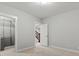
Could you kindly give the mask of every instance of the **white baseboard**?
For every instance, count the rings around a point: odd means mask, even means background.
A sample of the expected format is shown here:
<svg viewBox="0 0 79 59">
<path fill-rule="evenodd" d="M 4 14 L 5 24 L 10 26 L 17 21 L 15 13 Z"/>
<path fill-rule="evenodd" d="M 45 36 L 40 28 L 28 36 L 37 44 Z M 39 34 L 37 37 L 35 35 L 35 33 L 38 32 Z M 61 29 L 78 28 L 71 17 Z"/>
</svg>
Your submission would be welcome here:
<svg viewBox="0 0 79 59">
<path fill-rule="evenodd" d="M 70 49 L 61 47 L 55 46 L 49 46 L 49 48 L 52 48 L 63 49 L 63 50 L 72 52 L 79 53 L 79 51 L 77 50 Z"/>
<path fill-rule="evenodd" d="M 34 46 L 30 47 L 29 47 L 17 50 L 16 52 L 19 52 L 29 49 L 36 47 Z"/>
</svg>

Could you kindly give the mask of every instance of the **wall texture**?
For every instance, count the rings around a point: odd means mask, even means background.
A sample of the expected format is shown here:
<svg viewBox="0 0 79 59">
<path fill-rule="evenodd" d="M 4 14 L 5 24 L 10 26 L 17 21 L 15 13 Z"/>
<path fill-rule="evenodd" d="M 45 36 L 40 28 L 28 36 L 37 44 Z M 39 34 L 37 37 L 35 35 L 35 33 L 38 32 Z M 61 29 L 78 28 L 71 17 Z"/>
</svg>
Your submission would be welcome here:
<svg viewBox="0 0 79 59">
<path fill-rule="evenodd" d="M 16 16 L 18 17 L 17 24 L 17 33 L 16 46 L 16 50 L 22 50 L 22 49 L 34 46 L 34 26 L 35 24 L 40 22 L 41 21 L 37 18 L 33 16 L 28 14 L 25 12 L 18 9 L 13 8 L 9 6 L 1 5 L 0 3 L 0 13 L 3 13 Z"/>
<path fill-rule="evenodd" d="M 49 38 L 49 46 L 55 47 L 53 46 L 60 47 L 68 49 L 79 50 L 79 10 L 74 10 L 69 12 L 64 13 L 54 16 L 51 17 L 43 20 L 43 22 L 48 24 L 49 36 L 48 40 Z"/>
</svg>

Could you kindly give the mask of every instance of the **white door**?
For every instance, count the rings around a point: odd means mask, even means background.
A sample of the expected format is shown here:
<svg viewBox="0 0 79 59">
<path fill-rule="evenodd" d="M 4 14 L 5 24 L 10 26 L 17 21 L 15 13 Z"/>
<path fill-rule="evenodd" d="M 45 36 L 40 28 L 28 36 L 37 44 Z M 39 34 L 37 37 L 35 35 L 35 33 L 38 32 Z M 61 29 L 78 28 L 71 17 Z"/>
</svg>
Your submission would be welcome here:
<svg viewBox="0 0 79 59">
<path fill-rule="evenodd" d="M 48 42 L 47 33 L 47 24 L 42 24 L 40 27 L 40 41 L 41 45 L 47 47 L 48 46 Z"/>
</svg>

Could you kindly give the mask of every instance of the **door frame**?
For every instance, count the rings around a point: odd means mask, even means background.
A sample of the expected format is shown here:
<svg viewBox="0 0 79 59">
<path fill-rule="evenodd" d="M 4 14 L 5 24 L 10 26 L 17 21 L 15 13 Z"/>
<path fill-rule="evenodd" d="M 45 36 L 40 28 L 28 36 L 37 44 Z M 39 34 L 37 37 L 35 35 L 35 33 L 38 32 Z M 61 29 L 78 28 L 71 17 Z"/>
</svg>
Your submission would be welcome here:
<svg viewBox="0 0 79 59">
<path fill-rule="evenodd" d="M 15 45 L 14 45 L 17 52 L 17 22 L 18 18 L 19 17 L 15 16 L 9 14 L 3 13 L 0 12 L 0 16 L 5 16 L 6 17 L 13 18 L 15 22 Z"/>
<path fill-rule="evenodd" d="M 37 38 L 35 37 L 36 35 L 35 30 L 36 32 L 36 27 L 42 25 L 38 23 L 39 24 L 35 24 L 34 29 L 34 46 L 36 47 L 37 42 Z"/>
<path fill-rule="evenodd" d="M 49 43 L 48 36 L 48 23 L 47 25 L 47 47 L 49 47 Z M 34 28 L 34 34 L 35 42 L 35 46 L 36 48 L 36 43 L 35 32 L 35 26 Z M 44 24 L 42 24 L 42 22 L 41 24 L 35 24 L 40 26 L 39 27 Z M 41 38 L 40 39 L 40 46 L 41 44 Z M 40 37 L 41 37 L 41 33 L 40 32 Z"/>
</svg>

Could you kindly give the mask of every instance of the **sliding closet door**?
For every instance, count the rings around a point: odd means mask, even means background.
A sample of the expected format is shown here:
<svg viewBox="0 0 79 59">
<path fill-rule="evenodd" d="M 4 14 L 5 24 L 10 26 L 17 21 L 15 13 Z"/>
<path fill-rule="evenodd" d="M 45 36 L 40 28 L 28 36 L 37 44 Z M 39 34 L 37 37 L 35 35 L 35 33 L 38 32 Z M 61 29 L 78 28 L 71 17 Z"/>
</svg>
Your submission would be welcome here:
<svg viewBox="0 0 79 59">
<path fill-rule="evenodd" d="M 5 42 L 5 46 L 10 46 L 16 44 L 14 43 L 15 41 L 15 22 L 10 18 L 5 19 L 3 22 L 4 22 L 3 25 L 4 23 L 3 28 L 4 26 L 3 31 L 4 33 L 3 34 Z"/>
<path fill-rule="evenodd" d="M 4 27 L 3 31 L 4 31 L 3 35 L 5 40 L 4 39 L 5 43 L 5 46 L 10 46 L 11 45 L 10 41 L 11 43 L 11 34 L 10 30 L 11 32 L 10 27 L 10 21 L 8 20 L 4 20 L 4 21 L 3 25 L 4 23 L 3 27 Z"/>
<path fill-rule="evenodd" d="M 12 41 L 11 40 L 11 45 L 15 45 L 15 21 L 10 21 L 10 34 Z"/>
<path fill-rule="evenodd" d="M 15 43 L 14 44 L 15 40 L 15 22 L 13 18 L 8 17 L 4 16 L 0 16 L 0 50 L 4 50 L 5 47 L 14 45 Z"/>
<path fill-rule="evenodd" d="M 0 50 L 4 50 L 4 44 L 3 41 L 4 43 L 3 36 L 3 21 L 0 15 Z"/>
</svg>

